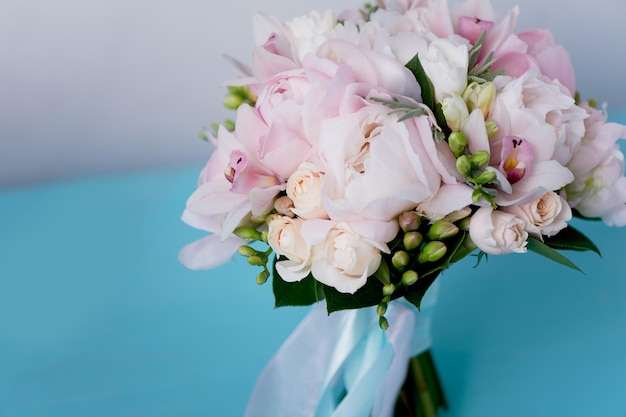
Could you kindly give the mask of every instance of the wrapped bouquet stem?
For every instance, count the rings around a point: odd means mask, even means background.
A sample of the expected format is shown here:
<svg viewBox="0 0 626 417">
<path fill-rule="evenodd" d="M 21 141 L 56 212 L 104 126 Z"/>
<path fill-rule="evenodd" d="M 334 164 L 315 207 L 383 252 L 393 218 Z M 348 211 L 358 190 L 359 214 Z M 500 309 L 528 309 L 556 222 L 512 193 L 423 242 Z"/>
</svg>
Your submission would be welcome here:
<svg viewBox="0 0 626 417">
<path fill-rule="evenodd" d="M 616 141 L 626 136 L 626 127 L 606 121 L 606 107 L 582 99 L 576 90 L 574 72 L 567 53 L 546 30 L 515 31 L 518 7 L 499 19 L 487 0 L 470 0 L 451 6 L 444 0 L 381 0 L 357 10 L 309 14 L 286 22 L 264 14 L 255 16 L 256 45 L 250 58 L 251 66 L 236 62 L 242 76 L 229 83 L 225 105 L 236 111 L 235 120 L 225 122 L 203 136 L 215 147 L 183 214 L 183 221 L 210 234 L 180 250 L 180 259 L 188 268 L 214 268 L 238 253 L 255 267 L 257 283 L 271 282 L 276 307 L 315 304 L 311 312 L 268 365 L 252 395 L 248 416 L 433 416 L 446 403 L 430 352 L 429 309 L 422 301 L 439 274 L 471 254 L 478 264 L 489 255 L 536 253 L 575 270 L 579 269 L 561 250 L 600 250 L 569 222 L 574 217 L 602 219 L 608 226 L 626 225 L 626 182 L 623 155 Z"/>
</svg>

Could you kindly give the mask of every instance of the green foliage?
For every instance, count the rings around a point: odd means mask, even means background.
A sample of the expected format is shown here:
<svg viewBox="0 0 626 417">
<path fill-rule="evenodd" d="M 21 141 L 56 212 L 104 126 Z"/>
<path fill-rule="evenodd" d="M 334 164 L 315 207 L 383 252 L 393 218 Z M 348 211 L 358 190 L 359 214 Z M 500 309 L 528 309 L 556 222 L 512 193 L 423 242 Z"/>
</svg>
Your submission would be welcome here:
<svg viewBox="0 0 626 417">
<path fill-rule="evenodd" d="M 548 245 L 533 237 L 528 239 L 527 249 L 532 252 L 536 253 L 552 261 L 556 262 L 560 264 L 576 270 L 584 274 L 584 271 L 566 257 L 549 246 Z"/>
<path fill-rule="evenodd" d="M 275 301 L 275 307 L 296 306 L 304 306 L 313 304 L 324 299 L 323 285 L 316 280 L 310 275 L 298 282 L 287 282 L 283 280 L 277 272 L 274 263 L 272 285 Z"/>
</svg>

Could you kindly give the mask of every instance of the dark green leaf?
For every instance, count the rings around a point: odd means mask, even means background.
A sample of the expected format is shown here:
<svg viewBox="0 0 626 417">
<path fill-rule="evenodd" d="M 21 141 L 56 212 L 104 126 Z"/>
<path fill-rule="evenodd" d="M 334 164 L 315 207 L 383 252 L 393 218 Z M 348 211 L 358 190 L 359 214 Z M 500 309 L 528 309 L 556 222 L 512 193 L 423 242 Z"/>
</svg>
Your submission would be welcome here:
<svg viewBox="0 0 626 417">
<path fill-rule="evenodd" d="M 428 289 L 432 284 L 440 273 L 442 270 L 438 270 L 433 272 L 426 276 L 421 276 L 416 283 L 407 288 L 404 297 L 412 304 L 420 310 L 421 302 L 425 294 Z"/>
<path fill-rule="evenodd" d="M 592 251 L 596 253 L 601 257 L 600 251 L 594 243 L 587 237 L 579 231 L 572 227 L 568 226 L 556 235 L 552 237 L 544 239 L 544 243 L 551 247 L 559 249 L 566 249 L 582 251 Z"/>
<path fill-rule="evenodd" d="M 276 271 L 275 262 L 274 263 L 272 278 L 272 287 L 275 299 L 275 307 L 296 306 L 304 306 L 313 304 L 324 299 L 323 285 L 316 280 L 310 275 L 298 282 L 285 282 Z"/>
<path fill-rule="evenodd" d="M 528 250 L 536 253 L 548 259 L 573 269 L 579 271 L 584 274 L 584 271 L 567 258 L 561 254 L 544 243 L 535 238 L 529 238 L 527 246 Z"/>
<path fill-rule="evenodd" d="M 381 301 L 383 296 L 382 292 L 383 284 L 377 278 L 369 277 L 367 283 L 353 294 L 339 292 L 334 288 L 328 286 L 324 286 L 324 293 L 327 304 L 327 310 L 329 314 L 335 311 L 350 309 L 357 309 L 377 305 Z"/>
<path fill-rule="evenodd" d="M 416 80 L 420 86 L 421 90 L 421 94 L 423 103 L 431 109 L 434 109 L 435 103 L 435 98 L 433 86 L 428 77 L 419 59 L 418 54 L 416 54 L 405 66 L 409 69 L 414 76 Z"/>
</svg>

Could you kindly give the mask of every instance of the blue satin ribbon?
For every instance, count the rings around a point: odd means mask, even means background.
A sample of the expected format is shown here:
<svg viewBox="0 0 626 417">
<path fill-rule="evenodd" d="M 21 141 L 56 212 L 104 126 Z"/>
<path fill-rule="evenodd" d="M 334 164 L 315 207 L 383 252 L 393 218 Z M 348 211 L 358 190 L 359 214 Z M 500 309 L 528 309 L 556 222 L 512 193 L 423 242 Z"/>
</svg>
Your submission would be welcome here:
<svg viewBox="0 0 626 417">
<path fill-rule="evenodd" d="M 431 288 L 419 312 L 412 306 L 400 301 L 391 302 L 386 315 L 391 325 L 387 331 L 380 330 L 375 308 L 341 311 L 327 315 L 325 303 L 315 305 L 284 343 L 266 366 L 253 389 L 245 415 L 251 417 L 391 417 L 398 394 L 406 375 L 408 360 L 431 346 L 430 326 L 432 309 L 436 295 L 436 288 Z"/>
</svg>

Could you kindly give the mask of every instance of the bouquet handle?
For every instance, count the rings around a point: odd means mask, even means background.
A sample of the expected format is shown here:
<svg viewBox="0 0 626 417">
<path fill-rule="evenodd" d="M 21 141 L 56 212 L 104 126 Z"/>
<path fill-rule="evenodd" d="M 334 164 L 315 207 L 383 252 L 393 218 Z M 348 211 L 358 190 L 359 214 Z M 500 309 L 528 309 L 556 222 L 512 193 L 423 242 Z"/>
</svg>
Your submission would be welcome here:
<svg viewBox="0 0 626 417">
<path fill-rule="evenodd" d="M 428 297 L 421 312 L 416 313 L 415 308 L 401 301 L 392 302 L 386 315 L 391 325 L 386 332 L 380 329 L 375 308 L 341 311 L 328 315 L 324 302 L 316 304 L 279 349 L 267 365 L 255 385 L 245 413 L 245 417 L 393 417 L 397 399 L 409 371 L 410 379 L 414 379 L 410 364 L 413 357 L 428 350 L 431 345 L 431 312 L 434 301 Z"/>
</svg>

